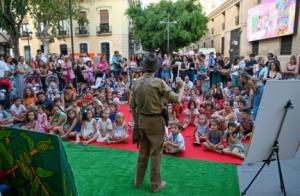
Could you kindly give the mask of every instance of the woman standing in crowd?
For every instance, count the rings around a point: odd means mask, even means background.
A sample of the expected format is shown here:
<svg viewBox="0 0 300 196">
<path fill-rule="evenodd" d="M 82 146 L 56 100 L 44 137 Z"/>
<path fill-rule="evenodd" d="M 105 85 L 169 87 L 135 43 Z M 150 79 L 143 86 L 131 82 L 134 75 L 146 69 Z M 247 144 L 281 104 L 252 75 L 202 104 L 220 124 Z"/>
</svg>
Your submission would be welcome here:
<svg viewBox="0 0 300 196">
<path fill-rule="evenodd" d="M 294 55 L 293 54 L 290 58 L 289 62 L 285 65 L 284 70 L 284 79 L 297 79 L 297 76 L 299 72 L 299 66 L 297 62 L 296 56 Z"/>
<path fill-rule="evenodd" d="M 18 66 L 17 64 L 15 75 L 16 78 L 15 82 L 17 91 L 17 96 L 23 98 L 23 92 L 25 88 L 25 82 L 24 84 L 25 75 L 31 73 L 32 70 L 30 68 L 25 62 L 25 60 L 23 56 L 20 56 L 19 59 Z"/>
</svg>

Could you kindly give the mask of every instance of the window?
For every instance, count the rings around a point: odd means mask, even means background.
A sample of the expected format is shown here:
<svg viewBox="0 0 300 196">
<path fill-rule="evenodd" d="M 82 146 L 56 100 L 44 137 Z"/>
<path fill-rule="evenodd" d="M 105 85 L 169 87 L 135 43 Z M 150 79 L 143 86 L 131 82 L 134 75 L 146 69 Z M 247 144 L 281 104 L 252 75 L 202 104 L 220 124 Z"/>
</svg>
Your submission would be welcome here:
<svg viewBox="0 0 300 196">
<path fill-rule="evenodd" d="M 211 48 L 214 48 L 214 40 L 211 40 Z"/>
<path fill-rule="evenodd" d="M 31 47 L 29 45 L 25 45 L 27 46 L 24 46 L 24 57 L 26 62 L 29 62 L 31 57 Z"/>
<path fill-rule="evenodd" d="M 81 53 L 86 53 L 84 54 L 88 53 L 88 44 L 86 43 L 81 43 L 79 44 L 80 52 Z"/>
<path fill-rule="evenodd" d="M 288 36 L 284 36 L 281 38 L 281 42 L 280 55 L 291 55 L 292 46 L 293 36 L 294 35 L 290 35 Z"/>
<path fill-rule="evenodd" d="M 85 25 L 86 21 L 85 23 L 86 19 L 86 12 L 85 11 L 81 11 L 79 15 L 78 23 L 79 27 L 84 26 L 85 26 Z"/>
<path fill-rule="evenodd" d="M 100 10 L 100 24 L 109 24 L 109 14 L 108 10 Z"/>
<path fill-rule="evenodd" d="M 109 32 L 109 14 L 108 10 L 100 10 L 100 31 L 97 31 L 101 33 L 105 33 Z"/>
<path fill-rule="evenodd" d="M 23 23 L 22 26 L 22 31 L 21 36 L 27 37 L 28 35 L 29 37 L 29 31 L 30 33 L 29 28 L 29 27 L 28 23 Z"/>
<path fill-rule="evenodd" d="M 258 55 L 259 51 L 259 41 L 253 41 L 252 44 L 252 53 Z"/>
<path fill-rule="evenodd" d="M 60 54 L 67 55 L 68 54 L 67 45 L 65 44 L 60 44 Z"/>
<path fill-rule="evenodd" d="M 104 55 L 106 55 L 106 58 L 109 63 L 110 55 L 110 44 L 106 42 L 102 42 L 104 43 L 101 43 L 101 53 Z"/>
<path fill-rule="evenodd" d="M 224 41 L 225 43 L 225 39 L 223 36 L 221 39 L 221 52 L 224 56 L 224 50 L 225 44 Z"/>
<path fill-rule="evenodd" d="M 63 20 L 59 21 L 59 26 L 60 30 L 66 31 L 67 27 L 67 23 L 66 20 Z"/>
<path fill-rule="evenodd" d="M 203 48 L 206 48 L 206 43 L 204 42 L 203 44 Z"/>
</svg>

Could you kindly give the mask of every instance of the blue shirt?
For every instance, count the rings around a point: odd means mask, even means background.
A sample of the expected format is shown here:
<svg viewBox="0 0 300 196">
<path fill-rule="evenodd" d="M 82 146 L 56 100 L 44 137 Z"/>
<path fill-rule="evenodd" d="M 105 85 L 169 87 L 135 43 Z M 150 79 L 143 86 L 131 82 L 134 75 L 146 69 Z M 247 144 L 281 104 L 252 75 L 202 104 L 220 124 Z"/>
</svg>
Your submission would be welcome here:
<svg viewBox="0 0 300 196">
<path fill-rule="evenodd" d="M 120 56 L 115 56 L 115 54 L 112 58 L 112 66 L 113 70 L 118 71 L 122 68 L 121 67 L 118 63 L 121 63 L 122 61 L 122 57 Z"/>
<path fill-rule="evenodd" d="M 256 63 L 257 65 L 257 61 L 255 59 L 254 61 L 250 61 L 246 63 L 246 67 L 250 67 L 255 65 Z M 246 70 L 247 73 L 252 76 L 253 74 L 253 69 L 249 69 L 251 70 Z"/>
</svg>

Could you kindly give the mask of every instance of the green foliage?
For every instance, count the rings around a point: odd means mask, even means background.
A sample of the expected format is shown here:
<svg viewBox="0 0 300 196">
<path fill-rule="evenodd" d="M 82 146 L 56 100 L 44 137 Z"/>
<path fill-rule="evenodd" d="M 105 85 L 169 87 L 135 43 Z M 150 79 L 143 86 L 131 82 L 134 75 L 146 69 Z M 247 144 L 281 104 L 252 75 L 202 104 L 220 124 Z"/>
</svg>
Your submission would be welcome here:
<svg viewBox="0 0 300 196">
<path fill-rule="evenodd" d="M 40 167 L 38 167 L 36 171 L 37 171 L 37 176 L 41 178 L 45 178 L 53 176 L 55 173 L 53 172 Z"/>
<path fill-rule="evenodd" d="M 201 5 L 195 0 L 179 0 L 175 2 L 168 0 L 162 0 L 157 4 L 151 4 L 146 8 L 142 8 L 140 3 L 133 5 L 127 10 L 127 15 L 132 19 L 134 28 L 134 35 L 136 39 L 140 40 L 145 50 L 153 51 L 160 47 L 164 51 L 166 51 L 167 45 L 167 37 L 166 24 L 160 24 L 160 21 L 166 20 L 169 16 L 170 21 L 177 21 L 177 24 L 170 24 L 170 51 L 183 47 L 191 43 L 199 40 L 203 36 L 204 36 L 207 30 L 207 24 L 208 20 L 203 14 Z"/>
<path fill-rule="evenodd" d="M 35 27 L 37 31 L 40 35 L 41 40 L 49 37 L 51 38 L 56 37 L 56 31 L 59 25 L 60 20 L 61 21 L 66 20 L 69 18 L 69 1 L 67 0 L 30 0 L 31 9 L 30 10 L 30 14 L 31 16 L 34 20 Z M 73 13 L 72 14 L 75 19 L 79 17 L 79 14 L 81 9 L 80 4 L 83 0 L 72 0 L 72 9 Z M 40 24 L 41 24 L 45 25 L 44 26 L 43 30 L 40 25 Z"/>
<path fill-rule="evenodd" d="M 19 29 L 22 22 L 23 18 L 26 14 L 28 10 L 28 1 L 30 0 L 1 0 L 0 3 L 0 19 L 1 17 L 0 24 L 0 28 L 1 28 L 10 34 L 14 35 L 19 34 Z"/>
</svg>

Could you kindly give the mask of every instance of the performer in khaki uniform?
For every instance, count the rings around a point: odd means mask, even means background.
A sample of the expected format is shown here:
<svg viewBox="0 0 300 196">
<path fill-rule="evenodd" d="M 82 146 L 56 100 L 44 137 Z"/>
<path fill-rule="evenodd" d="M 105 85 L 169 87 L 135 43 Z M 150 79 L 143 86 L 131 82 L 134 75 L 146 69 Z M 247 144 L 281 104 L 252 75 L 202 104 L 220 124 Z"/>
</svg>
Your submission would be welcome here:
<svg viewBox="0 0 300 196">
<path fill-rule="evenodd" d="M 181 79 L 177 79 L 177 84 L 179 88 L 179 94 L 174 93 L 172 89 L 162 80 L 158 78 L 154 78 L 154 74 L 159 67 L 159 60 L 154 54 L 148 54 L 143 62 L 144 75 L 135 82 L 132 87 L 131 106 L 134 119 L 133 142 L 139 142 L 139 152 L 136 171 L 135 182 L 135 187 L 139 188 L 143 181 L 148 164 L 149 156 L 151 160 L 151 170 L 150 177 L 151 183 L 150 192 L 158 192 L 167 185 L 161 178 L 161 155 L 164 138 L 164 120 L 162 114 L 163 99 L 165 98 L 174 103 L 181 102 L 183 95 L 183 83 Z"/>
</svg>

